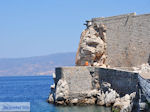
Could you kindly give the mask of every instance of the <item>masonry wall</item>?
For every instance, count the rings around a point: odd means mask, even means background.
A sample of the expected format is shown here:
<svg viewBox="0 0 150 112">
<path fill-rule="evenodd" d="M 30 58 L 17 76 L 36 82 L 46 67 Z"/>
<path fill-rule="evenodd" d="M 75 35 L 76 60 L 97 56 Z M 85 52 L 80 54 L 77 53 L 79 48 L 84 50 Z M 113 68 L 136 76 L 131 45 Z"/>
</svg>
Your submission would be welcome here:
<svg viewBox="0 0 150 112">
<path fill-rule="evenodd" d="M 90 75 L 90 71 L 93 71 L 88 67 L 84 67 L 85 66 L 81 67 L 66 67 L 56 68 L 56 79 L 57 79 L 55 83 L 57 85 L 58 80 L 60 79 L 64 79 L 67 83 L 69 87 L 69 91 L 70 97 L 80 97 L 78 96 L 82 93 L 85 93 L 91 90 L 92 90 L 92 76 Z M 92 70 L 92 67 L 91 68 Z"/>
<path fill-rule="evenodd" d="M 56 79 L 57 79 L 55 83 L 57 85 L 58 80 L 60 79 L 64 79 L 67 83 L 69 87 L 69 91 L 70 97 L 78 97 L 78 98 L 85 94 L 89 92 L 89 91 L 94 89 L 93 81 L 95 76 L 98 76 L 99 78 L 99 84 L 101 85 L 102 82 L 107 82 L 111 84 L 113 89 L 117 91 L 120 95 L 124 96 L 125 94 L 129 94 L 133 92 L 137 92 L 138 95 L 138 74 L 133 72 L 127 72 L 125 71 L 112 69 L 95 67 L 77 66 L 79 67 L 66 67 L 56 68 Z"/>
<path fill-rule="evenodd" d="M 102 82 L 107 82 L 111 84 L 112 85 L 112 89 L 116 90 L 121 96 L 124 96 L 126 94 L 130 94 L 134 92 L 138 93 L 138 88 L 139 90 L 138 83 L 138 73 L 131 72 L 119 70 L 112 69 L 96 68 L 95 73 L 99 74 L 99 78 L 100 86 Z"/>
<path fill-rule="evenodd" d="M 110 66 L 115 67 L 129 67 L 141 65 L 143 63 L 147 63 L 150 58 L 149 59 L 150 55 L 150 14 L 138 15 L 137 16 L 133 13 L 131 14 L 123 15 L 104 18 L 93 18 L 92 21 L 94 25 L 94 23 L 99 24 L 105 24 L 107 28 L 107 46 L 108 62 Z"/>
</svg>

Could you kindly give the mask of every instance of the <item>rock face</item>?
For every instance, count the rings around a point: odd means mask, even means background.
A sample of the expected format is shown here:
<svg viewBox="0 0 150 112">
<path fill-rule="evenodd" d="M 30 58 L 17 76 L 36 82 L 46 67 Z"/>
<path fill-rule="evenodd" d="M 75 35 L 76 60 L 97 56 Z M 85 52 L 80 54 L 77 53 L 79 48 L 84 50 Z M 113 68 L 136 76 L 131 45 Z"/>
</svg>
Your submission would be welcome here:
<svg viewBox="0 0 150 112">
<path fill-rule="evenodd" d="M 115 90 L 111 89 L 111 84 L 106 82 L 104 82 L 105 83 L 102 83 L 100 91 L 99 89 L 99 94 L 97 96 L 97 104 L 103 106 L 101 105 L 111 106 L 114 102 L 115 104 L 115 99 L 119 97 L 119 95 Z"/>
<path fill-rule="evenodd" d="M 66 81 L 61 79 L 60 81 L 59 79 L 56 89 L 56 97 L 55 97 L 57 101 L 61 101 L 67 99 L 68 96 L 68 92 L 69 88 Z"/>
<path fill-rule="evenodd" d="M 113 103 L 113 108 L 118 109 L 116 110 L 120 110 L 120 112 L 131 112 L 132 111 L 133 103 L 134 102 L 132 102 L 135 97 L 136 93 L 135 92 L 133 93 L 129 94 L 131 95 L 126 94 L 124 97 L 120 98 L 118 98 L 116 99 L 114 105 Z"/>
<path fill-rule="evenodd" d="M 57 104 L 64 105 L 65 104 L 65 100 L 67 100 L 69 93 L 69 88 L 67 83 L 64 79 L 60 79 L 58 82 L 56 87 L 55 88 L 55 84 L 51 85 L 51 92 L 49 96 L 48 101 L 50 103 L 54 103 L 55 102 Z M 53 76 L 54 82 L 56 79 L 56 77 L 54 73 Z"/>
<path fill-rule="evenodd" d="M 107 58 L 106 53 L 106 27 L 104 25 L 100 24 L 100 25 L 95 24 L 92 26 L 90 26 L 82 32 L 81 36 L 78 50 L 76 56 L 76 65 L 79 66 L 84 66 L 86 61 L 87 62 L 89 62 L 87 63 L 91 66 L 101 66 L 106 67 L 106 56 Z"/>
</svg>

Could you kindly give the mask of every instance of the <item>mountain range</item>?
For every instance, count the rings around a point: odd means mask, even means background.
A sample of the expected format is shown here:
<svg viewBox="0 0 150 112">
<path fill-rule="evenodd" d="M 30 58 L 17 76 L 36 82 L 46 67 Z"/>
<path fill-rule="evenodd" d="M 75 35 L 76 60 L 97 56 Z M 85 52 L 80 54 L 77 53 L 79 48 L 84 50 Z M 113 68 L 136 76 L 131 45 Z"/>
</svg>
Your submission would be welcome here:
<svg viewBox="0 0 150 112">
<path fill-rule="evenodd" d="M 72 52 L 68 53 L 60 53 L 54 54 L 43 56 L 39 56 L 24 58 L 12 58 L 0 59 L 0 76 L 22 76 L 39 75 L 50 75 L 55 71 L 55 67 L 66 66 L 74 66 L 75 64 L 75 52 Z"/>
</svg>

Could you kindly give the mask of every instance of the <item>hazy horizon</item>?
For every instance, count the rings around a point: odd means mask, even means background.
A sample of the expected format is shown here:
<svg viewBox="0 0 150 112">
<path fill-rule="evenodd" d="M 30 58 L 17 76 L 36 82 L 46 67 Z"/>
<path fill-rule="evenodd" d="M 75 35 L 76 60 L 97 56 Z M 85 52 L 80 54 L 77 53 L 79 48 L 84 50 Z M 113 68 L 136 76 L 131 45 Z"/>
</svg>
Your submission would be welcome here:
<svg viewBox="0 0 150 112">
<path fill-rule="evenodd" d="M 72 51 L 68 52 L 70 51 L 66 52 L 62 52 L 52 53 L 40 55 L 33 56 L 23 57 L 12 57 L 0 58 L 1 59 L 20 59 L 29 58 L 40 57 L 52 55 L 63 54 L 76 53 L 74 50 L 74 52 Z"/>
</svg>

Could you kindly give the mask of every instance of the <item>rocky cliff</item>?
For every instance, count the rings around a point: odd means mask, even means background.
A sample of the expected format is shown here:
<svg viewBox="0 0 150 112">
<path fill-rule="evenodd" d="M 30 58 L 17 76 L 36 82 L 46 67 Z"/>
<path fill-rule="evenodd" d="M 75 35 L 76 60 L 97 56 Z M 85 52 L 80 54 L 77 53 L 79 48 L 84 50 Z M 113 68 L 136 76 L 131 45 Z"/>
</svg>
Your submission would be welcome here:
<svg viewBox="0 0 150 112">
<path fill-rule="evenodd" d="M 94 24 L 94 26 L 88 26 L 87 29 L 84 30 L 81 35 L 79 46 L 76 56 L 76 65 L 79 66 L 84 66 L 86 61 L 89 65 L 94 66 L 101 66 L 106 67 L 106 44 L 107 46 L 106 41 L 106 28 L 105 26 L 100 24 L 101 25 Z"/>
</svg>

